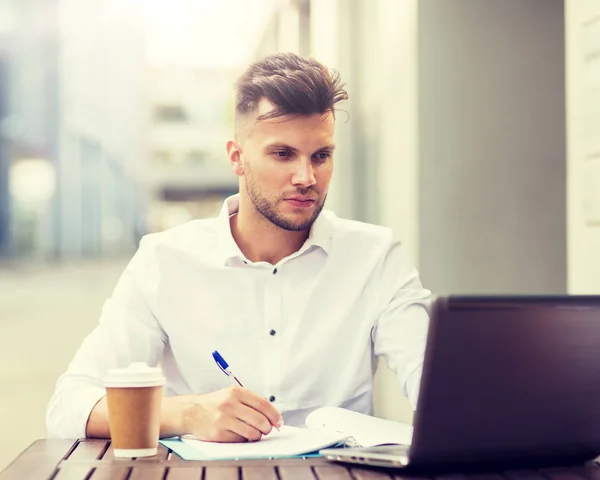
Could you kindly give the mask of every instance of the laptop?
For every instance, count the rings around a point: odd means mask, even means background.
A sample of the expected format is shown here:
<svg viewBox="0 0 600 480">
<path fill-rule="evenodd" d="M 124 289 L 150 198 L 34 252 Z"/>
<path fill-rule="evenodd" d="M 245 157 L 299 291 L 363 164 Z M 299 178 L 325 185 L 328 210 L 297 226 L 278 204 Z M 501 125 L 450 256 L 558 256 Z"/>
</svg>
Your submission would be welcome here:
<svg viewBox="0 0 600 480">
<path fill-rule="evenodd" d="M 600 296 L 494 296 L 451 296 L 437 298 L 433 304 L 415 420 L 411 446 L 392 445 L 363 448 L 328 449 L 320 451 L 326 459 L 377 466 L 408 467 L 420 470 L 434 470 L 486 466 L 551 466 L 583 463 L 600 455 Z"/>
</svg>

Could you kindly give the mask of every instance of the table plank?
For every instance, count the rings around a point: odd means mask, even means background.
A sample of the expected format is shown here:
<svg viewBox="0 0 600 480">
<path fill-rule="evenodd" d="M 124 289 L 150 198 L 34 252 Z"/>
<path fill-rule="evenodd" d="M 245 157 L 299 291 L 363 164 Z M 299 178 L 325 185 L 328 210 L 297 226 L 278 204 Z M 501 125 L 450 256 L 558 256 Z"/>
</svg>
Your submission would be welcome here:
<svg viewBox="0 0 600 480">
<path fill-rule="evenodd" d="M 317 480 L 310 466 L 291 466 L 278 466 L 278 472 L 281 480 Z"/>
<path fill-rule="evenodd" d="M 344 467 L 340 465 L 319 465 L 314 467 L 313 471 L 319 480 L 353 480 L 348 470 Z"/>
<path fill-rule="evenodd" d="M 114 465 L 101 465 L 96 467 L 90 479 L 91 480 L 127 480 L 130 472 L 130 468 L 124 466 Z"/>
<path fill-rule="evenodd" d="M 371 470 L 361 469 L 357 467 L 351 467 L 350 470 L 353 477 L 357 480 L 391 480 L 391 478 L 388 474 L 383 471 Z"/>
<path fill-rule="evenodd" d="M 166 480 L 202 480 L 203 468 L 201 467 L 195 467 L 173 466 L 169 466 L 169 470 L 167 475 Z"/>
<path fill-rule="evenodd" d="M 157 465 L 156 466 L 147 464 L 146 465 L 142 464 L 142 465 L 133 467 L 130 476 L 128 480 L 163 480 L 165 476 L 165 467 Z"/>
<path fill-rule="evenodd" d="M 76 443 L 76 440 L 38 440 L 33 443 L 25 450 L 10 464 L 0 474 L 0 480 L 47 479 L 56 471 L 56 466 L 61 460 L 67 456 Z"/>
<path fill-rule="evenodd" d="M 430 478 L 425 476 L 408 475 L 400 473 L 401 474 L 397 474 L 394 476 L 394 480 L 430 480 Z"/>
<path fill-rule="evenodd" d="M 70 460 L 94 460 L 102 458 L 108 448 L 109 442 L 108 440 L 92 439 L 83 439 L 75 447 L 67 458 Z"/>
<path fill-rule="evenodd" d="M 162 462 L 166 461 L 170 452 L 168 448 L 167 448 L 161 444 L 158 445 L 157 453 L 155 456 L 147 457 L 142 457 L 136 458 L 136 461 L 141 462 Z"/>
<path fill-rule="evenodd" d="M 330 463 L 322 459 L 295 459 L 224 461 L 183 461 L 176 454 L 170 455 L 169 449 L 161 446 L 156 456 L 136 460 L 115 458 L 107 440 L 84 439 L 79 441 L 65 440 L 40 440 L 35 442 L 0 474 L 0 480 L 52 479 L 57 480 L 238 480 L 377 480 L 385 479 L 406 480 L 600 480 L 600 466 L 592 463 L 571 468 L 567 467 L 521 470 L 510 470 L 495 474 L 440 475 L 433 478 L 417 477 L 403 471 L 367 468 L 361 466 Z"/>
<path fill-rule="evenodd" d="M 227 460 L 201 461 L 184 461 L 177 463 L 173 463 L 169 461 L 164 461 L 159 464 L 166 468 L 172 466 L 178 468 L 185 467 L 189 468 L 194 467 L 202 467 L 219 468 L 232 467 L 236 468 L 249 466 L 253 467 L 262 466 L 278 467 L 291 466 L 301 466 L 305 467 L 329 465 L 330 463 L 318 458 L 312 459 L 289 459 L 267 460 L 237 460 L 233 461 Z M 132 459 L 121 459 L 117 458 L 112 460 L 101 459 L 93 460 L 64 460 L 65 463 L 84 465 L 94 467 L 109 464 L 119 464 L 117 465 L 131 468 L 140 465 L 147 465 L 149 466 L 157 464 L 139 462 Z"/>
<path fill-rule="evenodd" d="M 278 480 L 275 468 L 277 462 L 273 462 L 271 465 L 265 466 L 250 466 L 242 467 L 242 480 Z"/>
<path fill-rule="evenodd" d="M 66 464 L 62 466 L 55 477 L 53 477 L 53 480 L 86 480 L 92 469 L 91 467 L 83 465 L 72 465 Z"/>
<path fill-rule="evenodd" d="M 161 444 L 159 444 L 156 455 L 151 457 L 141 457 L 136 459 L 136 461 L 151 462 L 161 462 L 167 460 L 170 452 L 170 450 Z M 101 458 L 103 460 L 112 461 L 116 459 L 119 461 L 123 461 L 123 459 L 118 457 L 114 457 L 114 450 L 111 442 L 105 452 Z"/>
<path fill-rule="evenodd" d="M 216 467 L 206 466 L 205 469 L 205 475 L 204 480 L 239 480 L 239 471 L 238 467 Z"/>
</svg>

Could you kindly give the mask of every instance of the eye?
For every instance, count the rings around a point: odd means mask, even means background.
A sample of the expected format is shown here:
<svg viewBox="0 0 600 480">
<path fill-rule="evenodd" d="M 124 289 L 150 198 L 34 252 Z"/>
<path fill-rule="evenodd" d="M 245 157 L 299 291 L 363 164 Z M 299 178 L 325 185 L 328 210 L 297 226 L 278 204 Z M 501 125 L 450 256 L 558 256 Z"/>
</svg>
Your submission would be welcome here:
<svg viewBox="0 0 600 480">
<path fill-rule="evenodd" d="M 291 152 L 288 150 L 281 150 L 273 152 L 273 155 L 279 158 L 286 158 L 291 157 Z"/>
<path fill-rule="evenodd" d="M 322 152 L 320 152 L 314 155 L 314 159 L 321 162 L 325 161 L 329 158 L 331 157 L 331 153 L 326 151 Z"/>
</svg>

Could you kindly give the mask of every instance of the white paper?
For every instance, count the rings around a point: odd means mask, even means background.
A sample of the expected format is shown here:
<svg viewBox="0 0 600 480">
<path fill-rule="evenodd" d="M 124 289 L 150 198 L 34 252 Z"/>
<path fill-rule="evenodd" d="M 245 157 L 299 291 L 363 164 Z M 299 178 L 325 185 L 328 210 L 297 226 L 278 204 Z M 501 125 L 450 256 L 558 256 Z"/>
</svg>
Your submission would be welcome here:
<svg viewBox="0 0 600 480">
<path fill-rule="evenodd" d="M 321 432 L 308 429 L 288 426 L 284 425 L 279 433 L 275 428 L 270 434 L 255 442 L 235 443 L 220 443 L 200 441 L 189 435 L 181 437 L 182 441 L 203 453 L 207 458 L 217 459 L 263 458 L 300 455 L 313 452 L 338 444 L 344 440 L 344 436 L 336 432 Z"/>
<path fill-rule="evenodd" d="M 341 434 L 347 437 L 353 437 L 357 444 L 364 447 L 386 444 L 410 445 L 412 440 L 413 426 L 406 424 L 387 420 L 336 407 L 323 407 L 312 412 L 306 419 L 306 425 L 310 430 L 328 431 Z"/>
</svg>

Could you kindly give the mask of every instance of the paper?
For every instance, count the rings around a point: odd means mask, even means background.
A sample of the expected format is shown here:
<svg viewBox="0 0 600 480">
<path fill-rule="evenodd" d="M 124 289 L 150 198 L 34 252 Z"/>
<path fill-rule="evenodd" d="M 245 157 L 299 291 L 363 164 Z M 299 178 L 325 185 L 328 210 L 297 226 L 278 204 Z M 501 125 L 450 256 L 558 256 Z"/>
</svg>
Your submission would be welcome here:
<svg viewBox="0 0 600 480">
<path fill-rule="evenodd" d="M 181 437 L 182 441 L 200 452 L 204 457 L 216 460 L 235 459 L 248 459 L 295 456 L 313 452 L 336 445 L 344 441 L 345 436 L 337 432 L 313 431 L 313 430 L 288 426 L 283 426 L 280 432 L 274 429 L 270 434 L 263 437 L 260 441 L 239 443 L 220 443 L 200 441 L 188 435 Z"/>
<path fill-rule="evenodd" d="M 386 420 L 336 407 L 323 407 L 312 412 L 307 418 L 305 423 L 307 428 L 300 428 L 284 425 L 279 432 L 275 430 L 257 442 L 232 443 L 217 443 L 200 441 L 189 435 L 176 439 L 161 440 L 162 443 L 173 450 L 185 460 L 224 460 L 270 458 L 305 456 L 321 449 L 339 445 L 343 443 L 356 444 L 364 447 L 386 444 L 411 445 L 413 429 L 411 425 Z M 346 442 L 350 438 L 354 441 Z"/>
<path fill-rule="evenodd" d="M 413 430 L 411 425 L 387 420 L 336 407 L 323 407 L 311 413 L 306 420 L 306 426 L 311 430 L 336 432 L 347 437 L 353 437 L 357 446 L 367 447 L 385 444 L 411 445 Z"/>
</svg>

